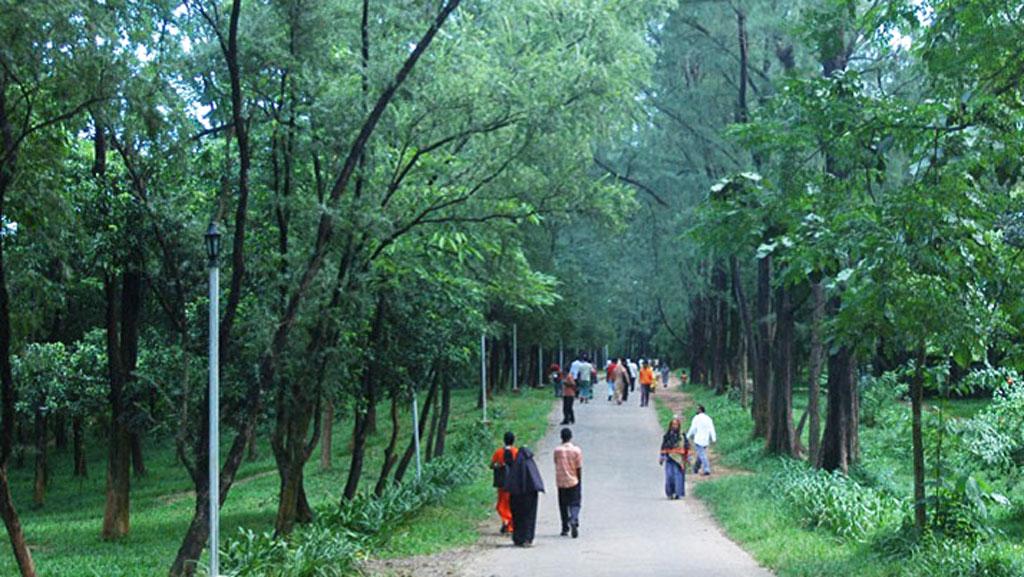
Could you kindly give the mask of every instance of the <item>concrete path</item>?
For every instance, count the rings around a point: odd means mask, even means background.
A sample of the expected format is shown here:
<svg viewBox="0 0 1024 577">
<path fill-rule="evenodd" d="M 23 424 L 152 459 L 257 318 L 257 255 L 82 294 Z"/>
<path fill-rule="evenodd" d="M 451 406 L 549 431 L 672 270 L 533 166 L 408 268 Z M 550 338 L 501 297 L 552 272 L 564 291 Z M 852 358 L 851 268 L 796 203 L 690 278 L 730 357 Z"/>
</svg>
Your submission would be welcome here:
<svg viewBox="0 0 1024 577">
<path fill-rule="evenodd" d="M 751 557 L 723 534 L 702 504 L 691 496 L 677 501 L 667 501 L 663 491 L 663 472 L 657 461 L 663 426 L 657 422 L 654 406 L 644 409 L 637 407 L 638 396 L 631 396 L 628 405 L 617 406 L 600 398 L 576 408 L 577 423 L 573 428 L 576 443 L 584 450 L 583 501 L 579 539 L 561 537 L 551 450 L 558 444 L 560 410 L 551 416 L 551 430 L 534 452 L 548 491 L 540 497 L 536 540 L 532 548 L 513 548 L 510 539 L 491 536 L 484 538 L 484 550 L 462 564 L 464 577 L 562 577 L 576 575 L 590 577 L 669 577 L 686 574 L 701 577 L 771 577 L 771 573 L 757 565 Z M 498 522 L 495 515 L 495 534 Z"/>
</svg>

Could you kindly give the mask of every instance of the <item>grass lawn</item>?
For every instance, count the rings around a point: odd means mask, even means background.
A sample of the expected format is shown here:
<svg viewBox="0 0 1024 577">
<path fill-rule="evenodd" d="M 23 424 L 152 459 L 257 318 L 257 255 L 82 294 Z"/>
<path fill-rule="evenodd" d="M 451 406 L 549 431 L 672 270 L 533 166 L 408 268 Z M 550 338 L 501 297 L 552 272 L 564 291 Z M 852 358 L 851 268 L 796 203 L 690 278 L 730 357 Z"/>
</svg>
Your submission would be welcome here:
<svg viewBox="0 0 1024 577">
<path fill-rule="evenodd" d="M 49 577 L 149 577 L 166 575 L 191 517 L 194 501 L 187 472 L 175 459 L 172 439 L 146 439 L 147 477 L 132 480 L 131 534 L 120 542 L 106 543 L 99 538 L 104 506 L 105 458 L 102 439 L 90 439 L 94 450 L 89 453 L 89 479 L 73 479 L 70 451 L 52 454 L 50 483 L 45 508 L 31 508 L 32 480 L 31 457 L 23 469 L 11 469 L 12 491 L 40 574 Z M 382 554 L 397 556 L 432 552 L 474 541 L 477 524 L 489 514 L 492 498 L 489 472 L 481 455 L 481 474 L 474 483 L 457 489 L 444 503 L 428 507 L 404 524 Z M 222 510 L 222 540 L 235 536 L 240 528 L 262 531 L 273 528 L 279 480 L 265 435 L 258 447 L 258 459 L 245 462 Z M 489 402 L 493 445 L 497 446 L 504 431 L 513 428 L 522 439 L 533 442 L 543 434 L 551 407 L 550 390 L 501 395 Z M 334 427 L 334 470 L 322 471 L 316 456 L 306 468 L 306 490 L 313 507 L 337 502 L 344 485 L 349 455 L 350 421 L 343 419 Z M 387 437 L 387 407 L 380 408 L 379 432 L 370 439 L 362 485 L 368 491 L 375 483 Z M 453 392 L 452 427 L 457 430 L 460 422 L 479 418 L 475 391 L 461 390 Z M 0 554 L 0 575 L 14 575 L 18 573 L 10 550 L 5 546 Z M 411 423 L 403 431 L 402 451 Z M 402 424 L 410 422 L 406 414 Z"/>
<path fill-rule="evenodd" d="M 773 486 L 773 476 L 780 468 L 781 460 L 763 455 L 763 441 L 752 439 L 752 422 L 748 412 L 736 403 L 701 386 L 689 385 L 684 390 L 704 406 L 715 421 L 719 439 L 715 449 L 724 464 L 733 468 L 747 470 L 754 474 L 717 477 L 696 487 L 695 492 L 709 507 L 731 538 L 737 541 L 763 565 L 770 568 L 780 577 L 810 577 L 833 576 L 866 577 L 895 577 L 903 574 L 907 560 L 884 557 L 869 543 L 843 541 L 830 532 L 806 527 L 799 514 L 776 496 L 777 488 Z M 901 446 L 894 449 L 895 458 L 871 460 L 891 440 L 883 430 L 861 427 L 861 441 L 866 453 L 862 473 L 869 478 L 883 478 L 910 496 L 910 461 L 900 456 L 909 452 L 910 438 L 901 441 Z M 995 538 L 992 545 L 1024 558 L 1019 542 L 1021 518 L 1003 521 L 1004 533 Z M 960 416 L 972 414 L 984 406 L 983 401 L 944 401 L 947 410 Z M 803 391 L 794 393 L 795 419 L 804 411 Z"/>
</svg>

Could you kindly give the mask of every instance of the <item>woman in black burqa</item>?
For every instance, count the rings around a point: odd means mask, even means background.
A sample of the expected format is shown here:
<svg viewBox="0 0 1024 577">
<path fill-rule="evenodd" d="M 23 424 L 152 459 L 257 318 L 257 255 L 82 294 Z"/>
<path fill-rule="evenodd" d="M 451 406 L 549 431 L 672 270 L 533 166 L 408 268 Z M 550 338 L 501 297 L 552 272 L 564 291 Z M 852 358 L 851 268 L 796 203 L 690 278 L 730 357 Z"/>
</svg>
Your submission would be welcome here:
<svg viewBox="0 0 1024 577">
<path fill-rule="evenodd" d="M 534 539 L 538 501 L 538 493 L 544 491 L 543 481 L 538 468 L 534 460 L 534 454 L 526 447 L 521 447 L 507 474 L 505 482 L 505 489 L 510 495 L 510 504 L 513 521 L 513 541 L 516 546 L 531 546 Z"/>
</svg>

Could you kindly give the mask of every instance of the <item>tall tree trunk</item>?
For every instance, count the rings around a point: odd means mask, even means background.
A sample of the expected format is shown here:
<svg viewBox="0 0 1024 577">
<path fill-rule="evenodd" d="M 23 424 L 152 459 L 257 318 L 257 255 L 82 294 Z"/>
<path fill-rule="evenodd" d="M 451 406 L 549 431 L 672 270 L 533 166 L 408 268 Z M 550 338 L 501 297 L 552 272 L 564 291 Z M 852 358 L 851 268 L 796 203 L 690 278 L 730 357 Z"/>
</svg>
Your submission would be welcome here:
<svg viewBox="0 0 1024 577">
<path fill-rule="evenodd" d="M 130 527 L 130 467 L 131 463 L 130 434 L 127 425 L 126 389 L 125 375 L 129 372 L 124 368 L 127 361 L 124 357 L 125 349 L 122 345 L 127 338 L 123 334 L 125 310 L 135 305 L 128 300 L 137 296 L 133 274 L 126 271 L 123 275 L 122 290 L 118 291 L 115 279 L 108 276 L 104 283 L 106 298 L 106 334 L 108 362 L 109 397 L 111 414 L 106 487 L 106 500 L 102 532 L 103 540 L 114 540 L 127 535 Z"/>
<path fill-rule="evenodd" d="M 925 345 L 921 342 L 918 346 L 916 365 L 910 388 L 912 415 L 912 441 L 914 488 L 914 508 L 915 526 L 920 532 L 925 529 L 927 521 L 925 483 L 925 465 L 922 426 L 922 417 L 924 378 L 924 365 L 926 361 Z"/>
<path fill-rule="evenodd" d="M 819 461 L 820 468 L 830 471 L 840 470 L 845 473 L 856 457 L 855 452 L 853 434 L 857 427 L 854 398 L 856 394 L 854 375 L 855 369 L 855 359 L 851 350 L 846 346 L 841 346 L 828 356 L 828 369 L 827 414 Z"/>
<path fill-rule="evenodd" d="M 131 434 L 130 440 L 131 448 L 131 457 L 134 474 L 137 477 L 143 477 L 147 474 L 144 458 L 141 434 L 136 432 Z"/>
<path fill-rule="evenodd" d="M 328 471 L 332 469 L 333 437 L 334 413 L 334 405 L 333 400 L 328 400 L 324 409 L 324 414 L 322 423 L 320 464 L 321 470 Z"/>
<path fill-rule="evenodd" d="M 706 297 L 700 295 L 693 298 L 693 310 L 690 329 L 690 362 L 691 382 L 705 384 L 707 383 L 707 375 L 706 352 L 707 346 Z"/>
<path fill-rule="evenodd" d="M 450 378 L 445 371 L 445 365 L 442 364 L 439 373 L 441 381 L 442 393 L 441 405 L 438 423 L 438 430 L 433 452 L 434 457 L 443 457 L 446 446 L 446 438 L 451 410 L 451 389 Z"/>
<path fill-rule="evenodd" d="M 424 435 L 426 425 L 430 415 L 430 410 L 436 397 L 439 386 L 440 377 L 436 371 L 424 403 L 423 408 L 419 416 L 419 425 L 418 430 L 413 432 L 413 435 L 418 435 L 421 440 Z M 401 483 L 408 468 L 415 454 L 415 439 L 410 437 L 410 441 L 405 451 L 397 469 L 395 475 L 395 481 Z"/>
<path fill-rule="evenodd" d="M 62 451 L 66 450 L 68 442 L 67 431 L 67 418 L 64 411 L 58 411 L 54 416 L 53 423 L 53 427 L 55 443 L 55 449 L 58 451 Z"/>
<path fill-rule="evenodd" d="M 258 362 L 258 376 L 246 388 L 243 409 L 243 426 L 234 439 L 220 474 L 219 491 L 222 504 L 233 483 L 244 453 L 245 443 L 257 423 L 261 392 L 269 388 L 275 378 L 282 353 L 289 343 L 291 332 L 295 325 L 299 307 L 305 300 L 325 262 L 328 246 L 334 235 L 336 210 L 323 210 L 320 215 L 311 258 L 307 262 L 302 272 L 296 275 L 297 281 L 284 312 L 278 320 L 270 343 Z M 381 119 L 397 93 L 448 18 L 460 6 L 460 0 L 447 0 L 437 11 L 435 18 L 407 56 L 392 80 L 379 96 L 348 150 L 343 164 L 324 203 L 333 209 L 348 188 L 353 173 Z M 209 490 L 202 490 L 209 481 L 202 481 L 203 475 L 195 475 L 197 501 L 192 521 L 170 570 L 171 577 L 194 574 L 195 564 L 208 536 L 206 518 Z M 230 70 L 232 59 L 237 65 L 237 45 L 240 2 L 236 1 L 232 5 L 226 54 Z M 222 352 L 228 353 L 233 316 L 229 317 L 226 310 L 220 336 Z M 205 459 L 204 448 L 195 452 L 197 463 Z M 205 445 L 209 431 L 204 431 L 206 435 L 196 441 L 198 447 Z M 223 354 L 222 365 L 229 355 Z"/>
<path fill-rule="evenodd" d="M 394 390 L 390 405 L 390 412 L 391 432 L 388 445 L 385 448 L 381 471 L 374 489 L 374 495 L 379 498 L 383 493 L 387 485 L 388 477 L 397 459 L 395 452 L 400 429 L 399 416 L 399 392 Z"/>
<path fill-rule="evenodd" d="M 769 405 L 772 395 L 772 378 L 771 361 L 772 357 L 771 336 L 771 287 L 772 267 L 771 256 L 767 255 L 757 261 L 758 272 L 755 308 L 755 320 L 757 328 L 757 361 L 754 366 L 754 391 L 752 409 L 755 437 L 767 437 L 769 425 Z"/>
<path fill-rule="evenodd" d="M 35 435 L 35 468 L 33 502 L 36 507 L 43 507 L 45 503 L 45 495 L 47 483 L 47 455 L 48 449 L 47 418 L 42 406 L 45 401 L 41 398 L 37 403 L 34 413 Z"/>
<path fill-rule="evenodd" d="M 795 334 L 795 323 L 791 291 L 784 286 L 780 286 L 776 289 L 777 307 L 777 324 L 774 349 L 775 357 L 773 382 L 770 407 L 767 447 L 768 452 L 781 455 L 795 456 L 796 448 L 792 411 L 792 387 L 794 364 L 793 353 Z"/>
<path fill-rule="evenodd" d="M 727 302 L 725 297 L 727 288 L 725 272 L 720 261 L 716 258 L 713 262 L 711 275 L 713 311 L 713 320 L 711 324 L 712 336 L 712 362 L 711 375 L 712 385 L 716 394 L 720 395 L 726 393 L 727 352 L 726 348 L 727 312 Z"/>
<path fill-rule="evenodd" d="M 73 476 L 84 478 L 88 477 L 87 466 L 87 462 L 84 447 L 84 426 L 83 417 L 79 416 L 75 416 L 72 420 L 72 434 L 74 470 Z"/>
<path fill-rule="evenodd" d="M 376 389 L 379 383 L 377 359 L 383 337 L 385 310 L 388 303 L 382 293 L 378 298 L 369 341 L 372 354 L 367 360 L 363 371 L 360 398 L 354 410 L 354 417 L 351 458 L 343 498 L 349 500 L 356 496 L 364 465 L 366 443 L 370 433 L 368 420 L 369 406 L 377 404 Z"/>
<path fill-rule="evenodd" d="M 812 317 L 808 395 L 808 445 L 809 449 L 808 462 L 813 464 L 818 463 L 820 452 L 821 437 L 820 426 L 820 383 L 824 354 L 822 339 L 822 323 L 824 318 L 825 300 L 823 283 L 819 280 L 813 280 L 811 285 L 812 299 Z"/>
<path fill-rule="evenodd" d="M 754 333 L 754 329 L 748 302 L 746 298 L 741 276 L 738 259 L 734 254 L 730 259 L 731 281 L 734 299 L 736 303 L 742 329 L 746 351 L 746 358 L 750 360 L 750 364 L 757 365 L 758 353 L 757 343 Z M 741 397 L 743 401 L 743 406 L 746 407 L 747 394 L 746 371 L 746 363 L 741 372 Z"/>
</svg>

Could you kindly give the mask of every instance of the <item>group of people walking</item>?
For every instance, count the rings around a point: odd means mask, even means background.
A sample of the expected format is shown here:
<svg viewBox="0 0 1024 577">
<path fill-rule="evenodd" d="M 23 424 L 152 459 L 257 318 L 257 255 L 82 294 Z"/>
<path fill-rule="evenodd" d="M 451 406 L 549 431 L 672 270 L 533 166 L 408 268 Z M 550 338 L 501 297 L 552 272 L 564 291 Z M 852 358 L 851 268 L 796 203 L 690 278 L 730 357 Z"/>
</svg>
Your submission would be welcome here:
<svg viewBox="0 0 1024 577">
<path fill-rule="evenodd" d="M 638 383 L 640 388 L 640 407 L 648 407 L 650 403 L 650 395 L 656 391 L 659 385 L 666 388 L 669 383 L 670 372 L 669 365 L 657 359 L 649 360 L 640 359 L 638 362 L 620 357 L 609 359 L 606 363 L 604 370 L 604 378 L 607 389 L 607 401 L 620 405 L 628 400 L 629 394 L 635 390 Z M 575 406 L 577 399 L 581 405 L 591 402 L 594 396 L 594 385 L 599 379 L 598 370 L 586 353 L 581 353 L 571 364 L 568 371 L 562 371 L 559 364 L 555 363 L 548 368 L 548 375 L 556 397 L 562 398 L 563 406 L 563 414 L 562 425 L 575 424 Z"/>
<path fill-rule="evenodd" d="M 694 474 L 711 475 L 711 468 L 707 453 L 708 447 L 718 439 L 712 419 L 707 414 L 703 405 L 698 405 L 697 411 L 685 436 L 681 434 L 681 418 L 678 414 L 672 418 L 662 439 L 659 463 L 664 467 L 665 493 L 668 498 L 674 500 L 685 496 L 685 474 L 689 465 L 691 444 L 695 448 L 696 458 L 694 465 Z"/>
<path fill-rule="evenodd" d="M 503 445 L 494 452 L 491 461 L 498 498 L 496 508 L 501 519 L 501 533 L 510 535 L 515 546 L 528 547 L 534 542 L 539 495 L 546 488 L 532 452 L 527 447 L 517 447 L 515 435 L 506 431 Z M 699 405 L 687 431 L 683 435 L 681 415 L 673 416 L 662 438 L 658 461 L 664 468 L 665 495 L 672 500 L 685 497 L 685 475 L 690 465 L 691 447 L 696 455 L 692 472 L 710 476 L 711 467 L 707 452 L 709 446 L 718 440 L 714 425 L 703 406 Z M 562 535 L 578 538 L 582 503 L 583 450 L 573 443 L 573 432 L 568 426 L 560 430 L 561 443 L 553 450 L 553 457 Z M 577 396 L 583 404 L 591 401 L 597 372 L 586 356 L 582 355 L 573 362 L 568 372 L 562 373 L 553 365 L 552 380 L 559 388 L 555 390 L 563 399 L 563 425 L 575 423 L 573 404 Z M 622 404 L 635 381 L 641 386 L 641 406 L 648 406 L 651 393 L 656 389 L 658 383 L 668 384 L 667 369 L 655 371 L 655 363 L 640 361 L 635 379 L 626 377 L 630 364 L 628 360 L 614 359 L 606 370 L 606 380 L 615 384 L 608 398 Z"/>
<path fill-rule="evenodd" d="M 500 533 L 511 535 L 514 545 L 527 548 L 534 542 L 539 493 L 544 492 L 544 484 L 532 452 L 526 447 L 516 448 L 514 435 L 511 431 L 504 434 L 504 446 L 496 450 L 492 457 L 491 466 L 494 472 L 494 484 L 498 493 L 497 510 L 502 521 Z M 558 501 L 562 529 L 561 536 L 579 537 L 579 518 L 582 501 L 582 471 L 583 457 L 582 450 L 572 442 L 572 430 L 564 427 L 560 433 L 561 443 L 553 452 Z"/>
</svg>

